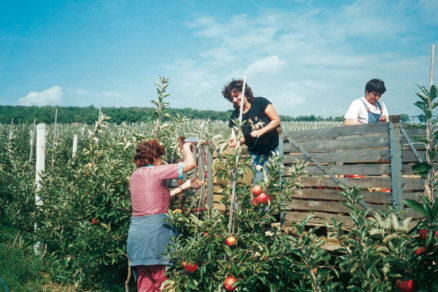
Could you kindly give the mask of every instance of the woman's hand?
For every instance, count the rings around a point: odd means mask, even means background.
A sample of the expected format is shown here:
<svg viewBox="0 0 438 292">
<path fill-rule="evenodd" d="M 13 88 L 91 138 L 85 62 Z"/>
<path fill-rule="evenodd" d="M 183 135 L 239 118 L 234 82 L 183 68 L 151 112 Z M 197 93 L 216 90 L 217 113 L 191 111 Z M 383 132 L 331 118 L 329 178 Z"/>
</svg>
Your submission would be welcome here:
<svg viewBox="0 0 438 292">
<path fill-rule="evenodd" d="M 193 178 L 184 182 L 180 187 L 183 190 L 187 190 L 185 189 L 192 188 L 197 189 L 201 187 L 201 186 L 205 183 L 197 178 Z"/>
<path fill-rule="evenodd" d="M 190 142 L 185 142 L 183 145 L 183 149 L 184 151 L 193 152 L 194 150 L 194 145 Z"/>
<path fill-rule="evenodd" d="M 263 129 L 259 129 L 257 130 L 253 130 L 250 134 L 252 137 L 257 138 L 263 135 L 264 133 Z"/>
<path fill-rule="evenodd" d="M 188 180 L 190 187 L 196 189 L 200 188 L 204 183 L 204 181 L 202 181 L 197 178 L 193 178 Z"/>
<path fill-rule="evenodd" d="M 388 119 L 387 115 L 382 115 L 379 120 L 381 122 L 387 122 L 388 120 Z"/>
<path fill-rule="evenodd" d="M 231 137 L 228 141 L 228 146 L 231 148 L 235 148 L 236 146 L 236 137 Z"/>
</svg>

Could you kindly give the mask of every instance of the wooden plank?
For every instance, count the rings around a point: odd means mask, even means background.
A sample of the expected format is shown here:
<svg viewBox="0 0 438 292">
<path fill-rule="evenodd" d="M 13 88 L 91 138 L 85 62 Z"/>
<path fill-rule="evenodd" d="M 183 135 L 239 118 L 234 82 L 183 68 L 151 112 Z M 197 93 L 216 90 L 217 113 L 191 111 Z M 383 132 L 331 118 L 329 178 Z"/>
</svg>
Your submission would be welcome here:
<svg viewBox="0 0 438 292">
<path fill-rule="evenodd" d="M 366 149 L 359 150 L 353 151 L 350 150 L 346 151 L 332 152 L 322 153 L 311 153 L 312 157 L 321 163 L 333 163 L 337 162 L 352 163 L 360 163 L 367 162 L 371 163 L 382 162 L 389 162 L 390 158 L 390 154 L 389 150 L 383 149 L 372 150 Z M 402 150 L 402 159 L 403 163 L 414 163 L 418 162 L 418 160 L 414 153 L 410 150 Z M 292 163 L 296 160 L 309 161 L 303 154 L 299 153 L 290 153 L 286 155 L 285 154 L 284 163 Z M 422 156 L 420 157 L 424 157 L 425 153 L 424 151 L 417 151 Z"/>
<path fill-rule="evenodd" d="M 359 136 L 373 135 L 380 132 L 384 133 L 389 131 L 389 123 L 378 123 L 373 125 L 362 125 L 346 127 L 338 127 L 318 129 L 303 131 L 293 131 L 285 134 L 286 138 L 288 136 L 292 137 L 296 141 L 304 140 L 323 139 L 333 139 L 337 137 L 344 136 L 348 136 L 361 135 Z"/>
<path fill-rule="evenodd" d="M 390 163 L 374 163 L 372 164 L 348 164 L 340 165 L 328 164 L 324 165 L 332 174 L 337 175 L 357 174 L 368 175 L 390 175 Z M 315 165 L 310 164 L 305 168 L 306 172 L 306 175 L 324 175 L 322 171 Z M 402 166 L 402 173 L 405 175 L 414 175 L 411 167 L 415 164 L 411 162 L 412 163 L 404 163 Z M 287 177 L 295 171 L 293 165 L 294 164 L 285 164 L 284 173 Z M 436 169 L 438 169 L 438 165 L 435 164 Z"/>
<path fill-rule="evenodd" d="M 353 222 L 350 216 L 340 215 L 328 213 L 320 212 L 302 212 L 286 211 L 285 218 L 286 222 L 301 222 L 305 218 L 310 215 L 314 215 L 315 217 L 308 221 L 308 225 L 322 225 L 325 223 L 330 223 L 331 218 L 334 218 L 338 222 L 343 222 L 345 227 L 349 227 L 353 226 Z"/>
<path fill-rule="evenodd" d="M 329 163 L 342 162 L 346 163 L 377 162 L 389 162 L 390 156 L 389 150 L 359 150 L 355 151 L 344 151 L 340 152 L 320 153 L 313 153 L 312 157 L 321 163 Z M 299 153 L 291 153 L 284 156 L 284 163 L 292 163 L 296 160 L 309 161 L 303 154 Z"/>
<path fill-rule="evenodd" d="M 292 196 L 292 198 L 299 199 L 306 199 L 325 200 L 329 200 L 346 201 L 346 197 L 342 195 L 340 190 L 326 189 L 297 189 Z M 376 203 L 390 205 L 392 204 L 392 194 L 378 191 L 374 192 L 366 191 L 360 192 L 365 196 L 364 201 L 368 203 Z"/>
<path fill-rule="evenodd" d="M 350 209 L 343 205 L 341 202 L 335 201 L 299 200 L 293 199 L 286 203 L 286 205 L 289 209 L 287 210 L 293 210 L 318 211 L 334 213 L 341 213 L 348 214 L 350 211 Z M 375 210 L 381 210 L 386 209 L 387 206 L 383 205 L 373 205 L 369 204 L 370 207 Z"/>
<path fill-rule="evenodd" d="M 423 218 L 424 216 L 420 213 L 409 208 L 407 208 L 405 209 L 406 215 L 406 217 L 410 217 L 415 219 L 419 218 Z"/>
<path fill-rule="evenodd" d="M 223 195 L 219 195 L 215 194 L 213 196 L 213 202 L 216 203 L 220 202 L 224 196 Z"/>
<path fill-rule="evenodd" d="M 306 151 L 310 153 L 319 152 L 328 152 L 335 151 L 340 149 L 345 150 L 352 150 L 372 148 L 382 148 L 389 147 L 389 138 L 387 133 L 378 133 L 371 136 L 359 136 L 337 137 L 333 139 L 315 139 L 308 141 L 297 141 Z M 290 143 L 284 143 L 284 153 L 297 152 L 301 152 Z"/>
<path fill-rule="evenodd" d="M 360 187 L 365 188 L 369 187 L 380 188 L 391 188 L 391 181 L 390 177 L 364 177 L 363 179 L 353 178 L 338 178 L 345 185 L 349 187 Z M 315 187 L 319 186 L 326 187 L 339 187 L 332 180 L 326 177 L 306 177 L 304 176 L 297 179 L 297 182 L 301 183 L 305 187 Z M 419 178 L 415 177 L 403 177 L 403 188 L 404 192 L 415 191 L 424 189 L 424 179 Z"/>
<path fill-rule="evenodd" d="M 370 175 L 383 175 L 381 174 L 390 175 L 390 165 L 387 163 L 381 163 L 379 164 L 350 164 L 338 165 L 332 164 L 328 165 L 324 165 L 328 170 L 331 173 L 335 175 L 355 174 Z M 306 171 L 306 175 L 324 175 L 323 173 L 317 166 L 308 164 L 305 169 Z M 285 175 L 291 175 L 294 171 L 293 164 L 285 164 L 285 170 L 284 168 Z"/>
</svg>

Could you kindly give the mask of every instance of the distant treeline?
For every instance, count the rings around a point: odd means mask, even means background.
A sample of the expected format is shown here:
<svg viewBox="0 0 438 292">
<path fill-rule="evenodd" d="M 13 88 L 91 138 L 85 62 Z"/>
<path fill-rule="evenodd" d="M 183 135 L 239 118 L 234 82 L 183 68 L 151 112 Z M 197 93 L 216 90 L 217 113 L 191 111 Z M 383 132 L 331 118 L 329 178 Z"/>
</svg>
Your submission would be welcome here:
<svg viewBox="0 0 438 292">
<path fill-rule="evenodd" d="M 97 120 L 99 109 L 93 106 L 83 107 L 65 107 L 45 106 L 41 107 L 33 106 L 0 106 L 0 123 L 11 123 L 12 119 L 15 124 L 20 123 L 33 123 L 35 119 L 37 123 L 54 123 L 56 109 L 58 110 L 57 123 L 83 123 L 92 124 Z M 131 123 L 138 122 L 145 122 L 152 121 L 153 117 L 154 108 L 142 107 L 106 107 L 101 109 L 104 115 L 111 117 L 110 122 L 118 124 L 125 122 Z M 230 118 L 231 110 L 227 111 L 198 110 L 189 108 L 179 109 L 172 108 L 167 111 L 172 115 L 179 114 L 194 119 L 205 119 L 226 121 Z M 282 121 L 342 121 L 343 117 L 334 117 L 324 118 L 312 115 L 308 116 L 289 117 L 281 115 Z"/>
</svg>

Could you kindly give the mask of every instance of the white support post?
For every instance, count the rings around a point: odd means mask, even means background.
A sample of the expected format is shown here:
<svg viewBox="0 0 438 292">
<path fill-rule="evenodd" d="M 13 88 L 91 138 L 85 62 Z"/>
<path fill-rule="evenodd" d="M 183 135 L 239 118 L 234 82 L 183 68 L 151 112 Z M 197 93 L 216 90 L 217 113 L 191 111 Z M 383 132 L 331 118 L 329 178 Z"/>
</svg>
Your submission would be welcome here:
<svg viewBox="0 0 438 292">
<path fill-rule="evenodd" d="M 74 158 L 76 155 L 77 151 L 78 139 L 78 135 L 76 134 L 74 134 L 73 140 L 73 144 L 72 157 Z"/>
<path fill-rule="evenodd" d="M 46 133 L 46 126 L 43 122 L 37 125 L 37 130 L 36 153 L 36 177 L 35 181 L 36 183 L 35 204 L 37 208 L 43 205 L 43 202 L 39 196 L 38 193 L 41 188 L 41 175 L 45 168 L 45 155 Z M 34 252 L 36 255 L 40 255 L 41 246 L 41 242 L 37 241 L 34 245 Z M 37 230 L 37 224 L 35 221 L 34 225 L 34 229 Z"/>
<path fill-rule="evenodd" d="M 433 84 L 434 68 L 434 62 L 435 46 L 436 45 L 432 44 L 431 51 L 430 69 L 429 80 L 429 90 L 430 90 Z"/>
<path fill-rule="evenodd" d="M 41 123 L 37 125 L 36 157 L 36 188 L 38 192 L 41 187 L 40 184 L 41 178 L 41 174 L 45 169 L 45 159 L 46 137 L 46 125 L 43 123 Z M 36 205 L 42 205 L 42 203 L 39 198 L 37 194 L 36 196 Z"/>
<path fill-rule="evenodd" d="M 30 148 L 29 161 L 33 160 L 32 159 L 34 146 L 35 137 L 36 125 L 36 120 L 34 120 L 33 126 L 30 132 Z"/>
</svg>

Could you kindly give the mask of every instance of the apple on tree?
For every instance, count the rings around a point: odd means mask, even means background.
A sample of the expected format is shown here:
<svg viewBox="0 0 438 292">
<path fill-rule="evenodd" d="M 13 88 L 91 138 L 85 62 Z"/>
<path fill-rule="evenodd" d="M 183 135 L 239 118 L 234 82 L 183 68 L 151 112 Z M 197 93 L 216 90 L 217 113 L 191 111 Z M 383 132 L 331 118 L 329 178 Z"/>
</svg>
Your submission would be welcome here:
<svg viewBox="0 0 438 292">
<path fill-rule="evenodd" d="M 226 245 L 230 246 L 230 247 L 235 245 L 236 241 L 236 237 L 232 236 L 228 236 L 225 240 Z"/>
<path fill-rule="evenodd" d="M 401 291 L 406 292 L 411 292 L 415 291 L 415 284 L 413 280 L 411 279 L 403 281 L 402 282 L 399 278 L 396 282 L 396 285 Z"/>
<path fill-rule="evenodd" d="M 227 291 L 231 291 L 235 289 L 235 287 L 233 287 L 234 283 L 238 280 L 233 276 L 229 276 L 225 279 L 224 283 L 224 287 Z"/>
<path fill-rule="evenodd" d="M 184 268 L 185 266 L 185 270 L 189 273 L 195 273 L 198 268 L 198 265 L 196 263 L 190 264 L 192 263 L 185 263 Z"/>
<path fill-rule="evenodd" d="M 254 196 L 256 196 L 260 195 L 263 191 L 262 187 L 260 185 L 256 185 L 252 187 L 251 192 Z"/>
</svg>

